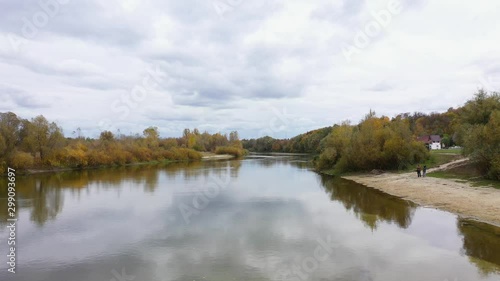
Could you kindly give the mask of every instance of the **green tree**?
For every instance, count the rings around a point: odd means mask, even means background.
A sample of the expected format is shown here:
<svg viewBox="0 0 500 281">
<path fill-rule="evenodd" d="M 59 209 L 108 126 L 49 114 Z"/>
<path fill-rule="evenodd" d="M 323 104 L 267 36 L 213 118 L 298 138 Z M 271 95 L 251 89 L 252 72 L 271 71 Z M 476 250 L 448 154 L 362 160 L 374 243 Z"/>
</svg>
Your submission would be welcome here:
<svg viewBox="0 0 500 281">
<path fill-rule="evenodd" d="M 451 136 L 447 134 L 445 134 L 442 139 L 441 141 L 445 148 L 448 148 L 452 146 L 453 145 L 453 141 Z"/>
<path fill-rule="evenodd" d="M 464 149 L 464 154 L 468 155 L 472 161 L 476 163 L 476 167 L 484 174 L 485 174 L 490 178 L 500 180 L 500 111 L 497 110 L 491 113 L 490 120 L 486 125 L 480 124 L 476 124 L 468 126 L 467 133 L 463 141 Z"/>
<path fill-rule="evenodd" d="M 466 102 L 461 111 L 460 116 L 460 120 L 462 124 L 488 124 L 491 115 L 493 111 L 500 110 L 500 94 L 495 92 L 489 94 L 485 90 L 481 89 L 475 94 L 474 98 Z"/>
<path fill-rule="evenodd" d="M 476 165 L 476 166 L 483 174 L 492 179 L 500 180 L 500 95 L 497 93 L 488 93 L 480 89 L 473 99 L 469 100 L 459 112 L 460 128 L 454 138 L 458 143 L 464 147 L 463 153 L 468 156 Z"/>
</svg>

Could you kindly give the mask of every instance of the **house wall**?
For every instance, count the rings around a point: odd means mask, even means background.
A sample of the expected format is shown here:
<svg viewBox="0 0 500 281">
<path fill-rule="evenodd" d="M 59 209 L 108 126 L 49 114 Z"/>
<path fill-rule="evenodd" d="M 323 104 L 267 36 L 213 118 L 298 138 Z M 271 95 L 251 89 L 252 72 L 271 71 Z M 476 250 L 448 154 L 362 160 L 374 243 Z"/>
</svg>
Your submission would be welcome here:
<svg viewBox="0 0 500 281">
<path fill-rule="evenodd" d="M 442 148 L 441 145 L 441 143 L 434 143 L 430 144 L 430 149 L 434 150 L 438 150 Z"/>
</svg>

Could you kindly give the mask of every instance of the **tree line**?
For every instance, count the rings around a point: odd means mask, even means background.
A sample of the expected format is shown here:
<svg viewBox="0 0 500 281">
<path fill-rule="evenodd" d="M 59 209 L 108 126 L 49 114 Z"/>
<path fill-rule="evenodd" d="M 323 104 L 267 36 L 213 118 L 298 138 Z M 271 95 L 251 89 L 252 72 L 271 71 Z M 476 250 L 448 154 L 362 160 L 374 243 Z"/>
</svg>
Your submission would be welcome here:
<svg viewBox="0 0 500 281">
<path fill-rule="evenodd" d="M 399 114 L 392 118 L 377 115 L 371 111 L 357 124 L 352 124 L 348 121 L 308 132 L 289 139 L 275 139 L 268 136 L 256 139 L 240 140 L 236 131 L 229 134 L 201 132 L 197 129 L 185 129 L 180 138 L 161 138 L 156 127 L 149 127 L 144 130 L 142 135 L 126 135 L 103 131 L 97 139 L 78 137 L 72 138 L 64 136 L 61 127 L 42 116 L 38 116 L 30 120 L 20 118 L 12 112 L 0 113 L 0 169 L 8 166 L 16 168 L 63 167 L 75 168 L 108 165 L 123 165 L 138 162 L 173 160 L 199 160 L 203 151 L 241 156 L 245 154 L 246 149 L 257 152 L 280 152 L 316 154 L 315 164 L 318 169 L 334 169 L 340 172 L 379 169 L 404 169 L 428 159 L 429 153 L 423 143 L 416 141 L 418 136 L 434 134 L 442 136 L 442 141 L 446 148 L 456 144 L 463 147 L 463 154 L 471 159 L 480 172 L 492 179 L 500 180 L 500 93 L 479 90 L 476 94 L 462 106 L 458 108 L 449 108 L 446 112 L 425 114 L 420 112 Z"/>
<path fill-rule="evenodd" d="M 430 157 L 429 152 L 423 143 L 417 141 L 415 137 L 411 132 L 408 120 L 399 117 L 392 120 L 385 116 L 377 117 L 375 112 L 370 112 L 358 125 L 352 125 L 347 121 L 339 125 L 334 126 L 331 132 L 322 142 L 323 149 L 316 162 L 317 169 L 329 169 L 333 168 L 338 172 L 342 172 L 378 169 L 405 169 L 417 163 L 421 163 Z"/>
<path fill-rule="evenodd" d="M 313 130 L 289 139 L 277 139 L 267 136 L 255 139 L 243 139 L 242 142 L 244 148 L 253 152 L 272 152 L 295 153 L 321 153 L 321 148 L 320 143 L 331 131 L 332 127 L 326 127 L 321 129 Z"/>
<path fill-rule="evenodd" d="M 43 168 L 78 168 L 115 165 L 122 165 L 140 162 L 161 161 L 169 160 L 174 161 L 199 160 L 203 157 L 200 152 L 227 153 L 239 156 L 245 154 L 237 132 L 233 131 L 228 135 L 220 133 L 211 134 L 207 132 L 200 133 L 198 129 L 185 129 L 182 136 L 178 138 L 161 138 L 157 127 L 149 127 L 144 130 L 142 135 L 125 135 L 104 130 L 97 139 L 82 137 L 78 128 L 78 137 L 72 138 L 64 136 L 62 128 L 54 122 L 49 122 L 42 114 L 30 120 L 20 118 L 12 112 L 0 113 L 0 168 L 12 167 L 18 169 Z"/>
<path fill-rule="evenodd" d="M 500 180 L 500 94 L 496 92 L 490 92 L 480 89 L 463 106 L 456 108 L 450 108 L 445 112 L 435 112 L 428 114 L 420 112 L 408 113 L 401 113 L 392 118 L 385 116 L 377 116 L 372 110 L 357 124 L 346 121 L 333 126 L 311 131 L 289 139 L 275 139 L 267 136 L 262 138 L 242 140 L 243 147 L 250 151 L 261 152 L 276 152 L 309 153 L 317 154 L 315 164 L 318 169 L 334 169 L 339 172 L 379 169 L 404 169 L 424 161 L 429 158 L 429 153 L 424 144 L 417 141 L 417 137 L 425 135 L 441 135 L 443 147 L 448 148 L 456 145 L 463 147 L 463 155 L 468 156 L 482 174 L 491 179 Z"/>
<path fill-rule="evenodd" d="M 277 139 L 267 136 L 255 139 L 242 139 L 243 148 L 253 152 L 273 152 L 296 153 L 312 153 L 316 154 L 321 153 L 324 148 L 320 145 L 322 140 L 331 133 L 332 129 L 339 124 L 333 126 L 316 129 L 289 139 Z M 405 119 L 411 131 L 414 136 L 433 135 L 440 135 L 443 143 L 445 147 L 450 147 L 457 144 L 455 140 L 457 137 L 456 130 L 458 123 L 457 117 L 460 113 L 460 109 L 449 108 L 446 112 L 442 113 L 435 112 L 427 114 L 421 112 L 409 113 L 402 113 L 391 119 Z"/>
</svg>

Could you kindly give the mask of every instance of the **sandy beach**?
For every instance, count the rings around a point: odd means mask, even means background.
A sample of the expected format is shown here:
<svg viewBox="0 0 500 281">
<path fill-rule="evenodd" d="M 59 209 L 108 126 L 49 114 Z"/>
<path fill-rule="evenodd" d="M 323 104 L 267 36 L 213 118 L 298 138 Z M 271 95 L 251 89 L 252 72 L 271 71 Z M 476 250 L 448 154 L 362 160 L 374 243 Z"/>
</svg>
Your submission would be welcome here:
<svg viewBox="0 0 500 281">
<path fill-rule="evenodd" d="M 385 173 L 378 175 L 368 174 L 364 175 L 348 176 L 342 177 L 379 190 L 389 194 L 409 200 L 426 207 L 432 207 L 448 211 L 459 215 L 463 217 L 469 218 L 500 226 L 500 190 L 487 187 L 474 187 L 465 182 L 460 182 L 450 179 L 443 179 L 428 177 L 422 178 L 418 178 L 416 173 L 406 173 L 402 174 L 392 173 Z M 428 171 L 429 172 L 446 169 L 455 165 L 459 165 L 468 159 L 461 159 Z"/>
<path fill-rule="evenodd" d="M 202 153 L 202 159 L 203 161 L 214 160 L 226 160 L 235 158 L 235 156 L 234 155 L 224 154 L 219 154 L 219 155 L 211 153 Z"/>
</svg>

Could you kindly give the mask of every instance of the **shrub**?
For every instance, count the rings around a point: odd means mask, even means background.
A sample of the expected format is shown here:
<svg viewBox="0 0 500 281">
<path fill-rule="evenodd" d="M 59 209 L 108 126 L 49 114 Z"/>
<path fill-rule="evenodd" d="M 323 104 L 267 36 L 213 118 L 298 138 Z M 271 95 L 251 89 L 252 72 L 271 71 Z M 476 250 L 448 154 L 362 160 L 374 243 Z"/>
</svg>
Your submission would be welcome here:
<svg viewBox="0 0 500 281">
<path fill-rule="evenodd" d="M 332 147 L 328 147 L 321 153 L 319 157 L 315 163 L 316 167 L 321 170 L 326 169 L 332 168 L 335 164 L 338 156 L 336 149 Z"/>
<path fill-rule="evenodd" d="M 175 148 L 171 150 L 171 151 L 173 155 L 174 159 L 171 160 L 200 160 L 202 157 L 201 153 L 198 152 L 192 149 L 184 148 Z"/>
<path fill-rule="evenodd" d="M 244 149 L 235 147 L 227 146 L 220 146 L 216 148 L 215 153 L 218 154 L 227 154 L 232 155 L 236 157 L 241 157 L 245 155 L 246 153 L 246 151 Z"/>
<path fill-rule="evenodd" d="M 496 154 L 493 158 L 490 163 L 490 165 L 487 175 L 490 179 L 500 180 L 500 155 Z"/>
<path fill-rule="evenodd" d="M 89 150 L 87 154 L 88 164 L 90 166 L 98 166 L 109 165 L 113 164 L 113 160 L 111 156 L 107 153 L 102 151 L 96 150 Z"/>
<path fill-rule="evenodd" d="M 34 157 L 29 153 L 17 151 L 13 154 L 11 161 L 11 166 L 16 169 L 21 169 L 19 168 L 26 169 L 32 167 L 34 164 Z"/>
<path fill-rule="evenodd" d="M 76 144 L 75 146 L 69 147 L 64 148 L 60 154 L 62 154 L 57 158 L 62 160 L 60 161 L 65 165 L 69 167 L 83 167 L 88 165 L 87 150 L 87 149 L 84 145 L 80 144 Z"/>
</svg>

